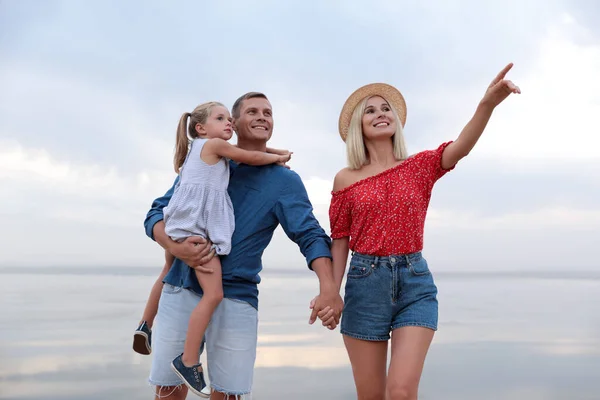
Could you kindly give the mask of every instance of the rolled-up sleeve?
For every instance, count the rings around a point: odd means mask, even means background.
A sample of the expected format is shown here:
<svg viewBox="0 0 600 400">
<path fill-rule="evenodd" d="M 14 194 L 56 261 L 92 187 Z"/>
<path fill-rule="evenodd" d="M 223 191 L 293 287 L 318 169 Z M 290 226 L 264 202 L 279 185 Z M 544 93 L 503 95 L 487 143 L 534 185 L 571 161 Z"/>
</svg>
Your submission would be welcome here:
<svg viewBox="0 0 600 400">
<path fill-rule="evenodd" d="M 153 228 L 156 223 L 160 221 L 164 218 L 163 210 L 168 204 L 173 194 L 176 185 L 179 179 L 179 175 L 175 180 L 175 181 L 172 187 L 162 196 L 158 198 L 153 201 L 150 209 L 148 212 L 144 221 L 144 225 L 147 236 L 154 240 Z"/>
<path fill-rule="evenodd" d="M 330 250 L 331 240 L 318 222 L 313 213 L 313 208 L 303 183 L 298 175 L 292 172 L 291 176 L 277 202 L 274 209 L 279 222 L 288 237 L 298 245 L 301 252 L 305 258 L 309 268 L 312 269 L 311 263 L 316 259 L 323 257 L 331 258 L 331 254 Z"/>
</svg>

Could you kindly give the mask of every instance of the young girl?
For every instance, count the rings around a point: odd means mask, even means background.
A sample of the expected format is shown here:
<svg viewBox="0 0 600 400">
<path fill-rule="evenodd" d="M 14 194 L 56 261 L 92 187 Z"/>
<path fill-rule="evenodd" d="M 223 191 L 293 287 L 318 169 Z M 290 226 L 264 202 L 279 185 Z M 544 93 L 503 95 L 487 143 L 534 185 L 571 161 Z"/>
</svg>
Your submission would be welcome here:
<svg viewBox="0 0 600 400">
<path fill-rule="evenodd" d="M 490 84 L 473 117 L 454 142 L 447 142 L 434 149 L 407 156 L 402 129 L 406 119 L 406 105 L 401 93 L 389 85 L 373 84 L 362 87 L 353 93 L 344 104 L 339 121 L 340 134 L 346 143 L 349 167 L 342 170 L 335 177 L 330 208 L 333 265 L 336 282 L 341 287 L 349 250 L 352 254 L 347 275 L 341 330 L 352 367 L 358 399 L 416 400 L 419 383 L 426 355 L 437 326 L 438 314 L 437 289 L 427 263 L 421 252 L 423 245 L 423 229 L 432 189 L 435 183 L 472 150 L 482 133 L 495 107 L 512 93 L 520 93 L 519 88 L 503 78 L 513 64 L 508 64 Z M 391 333 L 391 361 L 387 369 L 387 356 Z"/>
<path fill-rule="evenodd" d="M 174 159 L 175 170 L 179 173 L 180 179 L 168 206 L 164 208 L 165 231 L 174 241 L 181 241 L 191 236 L 201 236 L 211 241 L 217 255 L 227 255 L 231 249 L 231 239 L 234 229 L 234 217 L 232 204 L 227 191 L 229 179 L 229 159 L 250 165 L 285 164 L 291 157 L 291 153 L 270 149 L 266 152 L 243 150 L 227 142 L 232 136 L 232 120 L 228 111 L 221 103 L 209 102 L 196 107 L 192 113 L 183 113 L 177 130 L 176 151 Z M 198 281 L 203 291 L 203 295 L 190 318 L 183 354 L 177 357 L 172 364 L 174 370 L 195 394 L 203 396 L 200 392 L 206 386 L 201 366 L 198 362 L 198 356 L 205 331 L 215 309 L 223 298 L 221 275 L 221 265 L 218 257 L 213 257 L 205 266 L 215 272 L 205 273 L 195 270 Z M 150 351 L 150 328 L 157 311 L 162 281 L 173 261 L 173 257 L 166 253 L 166 263 L 160 276 L 153 287 L 143 318 L 134 338 L 134 350 L 147 355 Z M 192 138 L 191 146 L 187 135 Z"/>
</svg>

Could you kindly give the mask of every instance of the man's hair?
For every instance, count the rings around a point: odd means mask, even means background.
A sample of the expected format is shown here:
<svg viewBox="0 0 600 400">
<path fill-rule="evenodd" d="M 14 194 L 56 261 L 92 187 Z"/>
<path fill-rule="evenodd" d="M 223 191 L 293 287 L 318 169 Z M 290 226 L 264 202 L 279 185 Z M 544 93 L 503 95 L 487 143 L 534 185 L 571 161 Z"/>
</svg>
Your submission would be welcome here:
<svg viewBox="0 0 600 400">
<path fill-rule="evenodd" d="M 255 98 L 263 98 L 267 100 L 268 100 L 267 96 L 265 94 L 258 92 L 248 92 L 237 99 L 233 105 L 232 110 L 232 116 L 235 120 L 235 118 L 239 118 L 240 114 L 241 107 L 244 100 Z"/>
</svg>

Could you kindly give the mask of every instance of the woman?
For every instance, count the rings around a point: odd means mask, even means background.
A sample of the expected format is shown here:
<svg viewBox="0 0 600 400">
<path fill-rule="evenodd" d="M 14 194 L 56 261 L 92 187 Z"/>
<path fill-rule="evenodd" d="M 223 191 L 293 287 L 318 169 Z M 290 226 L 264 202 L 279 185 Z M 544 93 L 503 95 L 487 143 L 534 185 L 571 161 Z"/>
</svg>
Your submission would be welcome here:
<svg viewBox="0 0 600 400">
<path fill-rule="evenodd" d="M 520 89 L 504 77 L 511 68 L 510 63 L 492 80 L 473 117 L 455 141 L 446 142 L 434 150 L 429 150 L 407 157 L 403 134 L 403 126 L 406 120 L 406 104 L 400 92 L 388 84 L 370 84 L 353 92 L 344 105 L 339 122 L 340 135 L 347 145 L 348 166 L 335 176 L 330 212 L 333 263 L 336 282 L 341 287 L 349 250 L 353 252 L 347 276 L 341 331 L 352 366 L 358 399 L 417 399 L 418 386 L 427 352 L 437 327 L 438 314 L 437 289 L 425 259 L 422 255 L 424 223 L 433 185 L 472 150 L 482 133 L 495 107 L 512 93 L 520 93 Z M 387 351 L 391 337 L 391 361 L 386 378 Z"/>
</svg>

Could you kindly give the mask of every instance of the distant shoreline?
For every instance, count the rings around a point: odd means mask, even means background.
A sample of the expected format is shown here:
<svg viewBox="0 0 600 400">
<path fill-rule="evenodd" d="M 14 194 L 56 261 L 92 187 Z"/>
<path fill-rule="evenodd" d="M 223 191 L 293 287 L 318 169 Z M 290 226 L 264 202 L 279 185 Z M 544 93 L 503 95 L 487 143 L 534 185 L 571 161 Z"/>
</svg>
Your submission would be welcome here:
<svg viewBox="0 0 600 400">
<path fill-rule="evenodd" d="M 600 280 L 600 267 L 599 270 L 584 270 L 576 271 L 554 270 L 522 270 L 492 271 L 468 271 L 464 270 L 444 271 L 433 271 L 434 277 L 438 279 L 459 279 L 463 280 L 499 278 L 510 279 L 536 279 L 559 280 Z M 23 267 L 0 267 L 0 274 L 5 275 L 9 274 L 60 275 L 119 276 L 157 276 L 160 271 L 159 267 L 83 267 Z M 266 267 L 259 275 L 264 276 L 275 276 L 312 277 L 313 273 L 307 269 L 287 269 Z"/>
</svg>

